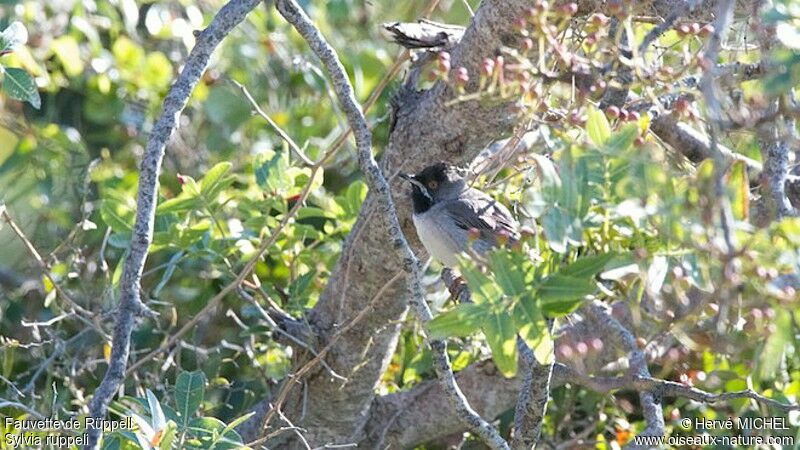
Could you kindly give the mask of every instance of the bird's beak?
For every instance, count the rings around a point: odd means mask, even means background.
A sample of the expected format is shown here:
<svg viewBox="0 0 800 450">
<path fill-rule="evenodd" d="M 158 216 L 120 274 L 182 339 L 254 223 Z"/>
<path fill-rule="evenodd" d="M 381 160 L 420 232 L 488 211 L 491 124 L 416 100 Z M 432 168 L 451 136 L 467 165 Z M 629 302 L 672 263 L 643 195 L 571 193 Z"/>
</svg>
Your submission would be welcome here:
<svg viewBox="0 0 800 450">
<path fill-rule="evenodd" d="M 404 173 L 399 173 L 398 175 L 399 177 L 417 187 L 423 192 L 427 193 L 427 188 L 419 181 L 418 181 L 414 175 L 412 175 Z"/>
<path fill-rule="evenodd" d="M 417 181 L 416 176 L 404 173 L 398 173 L 398 176 L 404 180 L 410 183 L 420 191 L 423 195 L 429 199 L 433 199 L 432 198 L 431 194 L 426 186 L 418 180 Z"/>
</svg>

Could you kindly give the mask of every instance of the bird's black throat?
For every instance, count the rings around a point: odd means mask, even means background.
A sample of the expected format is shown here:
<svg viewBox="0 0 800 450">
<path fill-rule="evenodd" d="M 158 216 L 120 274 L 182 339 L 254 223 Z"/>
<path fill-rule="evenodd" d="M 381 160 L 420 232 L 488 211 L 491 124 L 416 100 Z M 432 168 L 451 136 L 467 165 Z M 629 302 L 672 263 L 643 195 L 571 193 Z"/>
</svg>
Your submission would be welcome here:
<svg viewBox="0 0 800 450">
<path fill-rule="evenodd" d="M 433 201 L 427 193 L 422 192 L 418 186 L 413 186 L 411 195 L 413 206 L 413 210 L 414 214 L 421 214 L 425 212 L 431 208 Z"/>
</svg>

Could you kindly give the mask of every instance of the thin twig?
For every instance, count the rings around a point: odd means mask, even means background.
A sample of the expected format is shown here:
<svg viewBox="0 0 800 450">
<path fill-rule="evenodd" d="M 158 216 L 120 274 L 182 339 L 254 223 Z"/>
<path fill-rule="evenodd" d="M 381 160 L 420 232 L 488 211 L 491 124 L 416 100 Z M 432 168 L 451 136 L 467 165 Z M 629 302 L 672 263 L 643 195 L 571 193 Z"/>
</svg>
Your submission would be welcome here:
<svg viewBox="0 0 800 450">
<path fill-rule="evenodd" d="M 196 43 L 186 60 L 179 76 L 170 88 L 164 101 L 161 114 L 150 135 L 141 165 L 138 189 L 136 216 L 127 258 L 125 262 L 120 280 L 120 300 L 112 342 L 111 356 L 107 370 L 89 405 L 89 417 L 104 418 L 109 405 L 125 378 L 130 350 L 131 335 L 137 317 L 152 313 L 141 301 L 140 283 L 149 248 L 152 241 L 158 192 L 158 179 L 167 143 L 178 125 L 180 115 L 196 85 L 207 67 L 211 55 L 222 40 L 259 4 L 261 0 L 231 0 L 219 11 L 206 29 L 197 34 Z M 98 449 L 102 432 L 101 428 L 88 429 L 88 435 L 84 450 Z"/>
<path fill-rule="evenodd" d="M 59 297 L 74 314 L 83 322 L 96 330 L 102 336 L 107 339 L 109 338 L 98 321 L 97 314 L 85 309 L 80 305 L 62 288 L 60 283 L 51 274 L 49 265 L 45 262 L 38 251 L 22 230 L 10 215 L 4 205 L 0 203 L 0 215 L 3 219 L 10 227 L 14 233 L 23 243 L 29 253 L 39 266 L 45 276 L 52 285 Z"/>
<path fill-rule="evenodd" d="M 244 95 L 251 105 L 254 111 L 266 121 L 289 146 L 296 155 L 302 162 L 308 166 L 313 166 L 314 163 L 282 128 L 259 106 L 257 102 L 252 96 L 245 86 L 235 80 L 229 80 L 241 90 Z"/>
<path fill-rule="evenodd" d="M 596 301 L 581 309 L 595 324 L 605 330 L 614 340 L 616 345 L 628 353 L 631 373 L 635 376 L 642 378 L 651 378 L 644 352 L 639 347 L 633 334 L 614 318 L 610 314 L 607 310 L 607 305 Z M 660 402 L 653 393 L 642 388 L 639 392 L 639 397 L 647 427 L 640 434 L 644 436 L 663 436 L 665 432 L 665 426 Z"/>
<path fill-rule="evenodd" d="M 328 43 L 318 29 L 294 0 L 277 0 L 277 7 L 282 16 L 297 30 L 325 66 L 332 81 L 338 98 L 354 133 L 358 154 L 359 165 L 369 187 L 377 198 L 389 225 L 389 235 L 403 263 L 403 270 L 409 275 L 408 286 L 412 304 L 420 321 L 425 324 L 433 318 L 424 297 L 418 260 L 411 249 L 401 229 L 388 183 L 376 161 L 372 152 L 372 138 L 370 130 L 355 96 L 347 75 L 335 51 Z M 465 423 L 488 445 L 495 449 L 509 449 L 508 445 L 493 426 L 485 421 L 471 408 L 456 382 L 452 372 L 444 341 L 432 340 L 430 344 L 433 354 L 433 364 L 436 372 L 452 403 Z"/>
<path fill-rule="evenodd" d="M 282 408 L 283 404 L 288 397 L 293 385 L 298 384 L 303 377 L 316 367 L 334 346 L 340 338 L 346 334 L 366 317 L 374 308 L 378 301 L 389 287 L 402 276 L 402 272 L 397 272 L 373 297 L 363 309 L 352 319 L 332 336 L 326 346 L 318 352 L 316 356 L 305 364 L 291 376 L 291 379 L 287 379 L 283 387 L 276 397 L 271 408 L 264 417 L 262 428 L 266 428 L 274 415 Z M 267 441 L 270 436 L 266 436 L 246 444 L 251 447 Z"/>
</svg>

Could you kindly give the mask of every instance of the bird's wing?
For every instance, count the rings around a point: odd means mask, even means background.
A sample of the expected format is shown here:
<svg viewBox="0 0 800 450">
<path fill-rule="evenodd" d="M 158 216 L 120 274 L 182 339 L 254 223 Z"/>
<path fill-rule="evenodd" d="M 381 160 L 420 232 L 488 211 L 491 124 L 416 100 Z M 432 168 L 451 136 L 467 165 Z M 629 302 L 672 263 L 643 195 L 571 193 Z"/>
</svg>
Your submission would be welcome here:
<svg viewBox="0 0 800 450">
<path fill-rule="evenodd" d="M 463 195 L 456 199 L 441 203 L 441 213 L 446 214 L 452 218 L 456 225 L 463 229 L 467 230 L 474 228 L 480 232 L 482 237 L 487 238 L 494 242 L 497 232 L 505 231 L 511 238 L 518 238 L 518 225 L 508 209 L 503 205 L 482 192 L 472 189 L 469 195 Z"/>
<path fill-rule="evenodd" d="M 392 22 L 383 24 L 384 31 L 388 39 L 410 49 L 423 48 L 434 48 L 439 47 L 446 48 L 450 47 L 459 41 L 464 32 L 464 28 L 457 26 L 423 20 L 415 23 Z"/>
</svg>

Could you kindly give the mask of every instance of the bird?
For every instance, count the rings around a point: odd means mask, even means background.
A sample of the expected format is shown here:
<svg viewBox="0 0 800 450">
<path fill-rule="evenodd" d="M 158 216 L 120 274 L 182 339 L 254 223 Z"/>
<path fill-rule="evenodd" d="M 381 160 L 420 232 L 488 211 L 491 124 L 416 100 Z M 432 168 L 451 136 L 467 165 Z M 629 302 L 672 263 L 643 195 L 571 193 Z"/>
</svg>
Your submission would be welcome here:
<svg viewBox="0 0 800 450">
<path fill-rule="evenodd" d="M 519 240 L 519 225 L 506 206 L 494 199 L 483 191 L 470 187 L 467 181 L 462 175 L 462 170 L 445 162 L 438 162 L 427 167 L 414 175 L 402 173 L 397 174 L 411 184 L 412 217 L 419 239 L 432 258 L 449 268 L 456 268 L 459 262 L 458 255 L 465 251 L 473 251 L 481 256 L 504 241 L 512 245 Z"/>
</svg>

